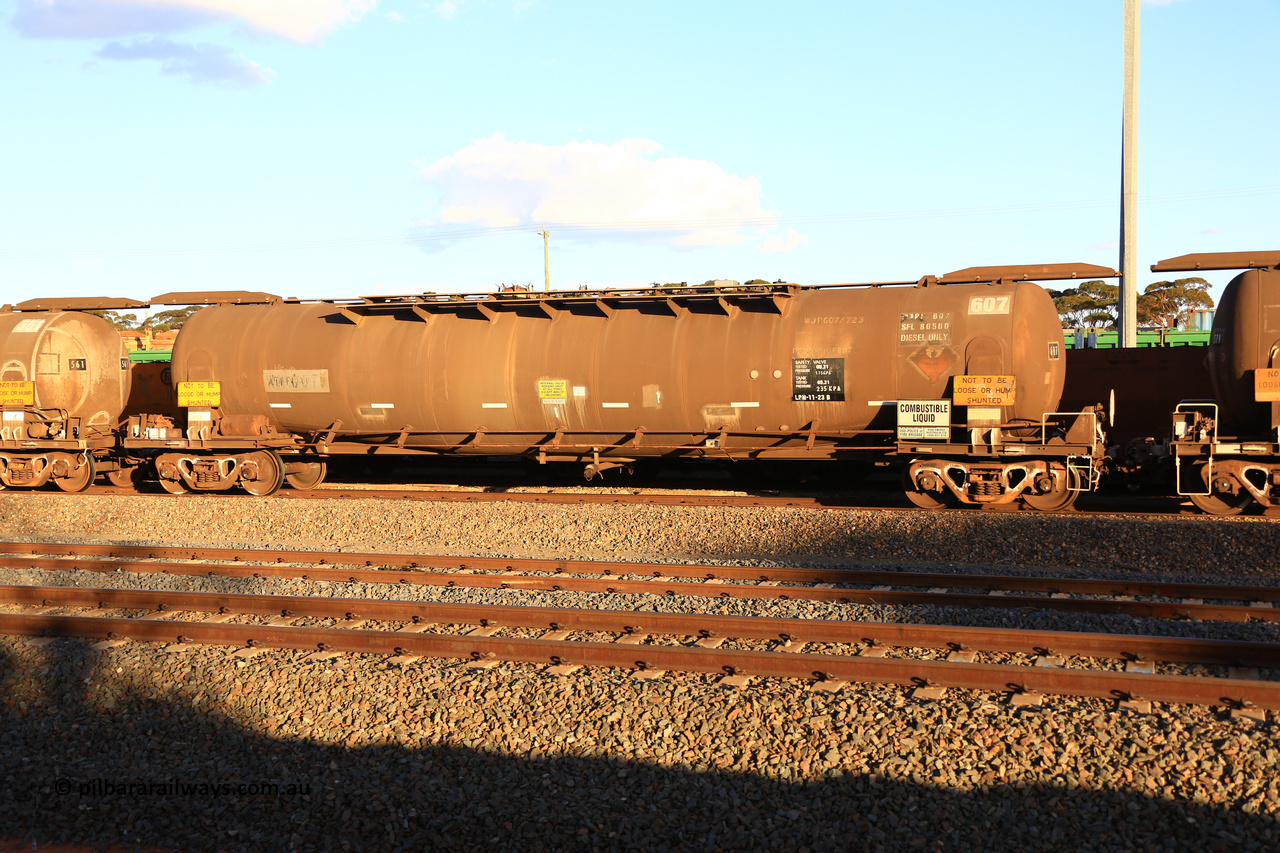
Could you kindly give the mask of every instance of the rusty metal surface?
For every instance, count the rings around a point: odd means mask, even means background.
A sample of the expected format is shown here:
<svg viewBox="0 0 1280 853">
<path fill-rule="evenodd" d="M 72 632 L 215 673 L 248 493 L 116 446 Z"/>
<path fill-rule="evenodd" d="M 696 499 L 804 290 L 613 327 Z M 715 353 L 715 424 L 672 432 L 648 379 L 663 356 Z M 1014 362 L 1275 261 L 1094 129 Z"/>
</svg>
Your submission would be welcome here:
<svg viewBox="0 0 1280 853">
<path fill-rule="evenodd" d="M 1013 281 L 1052 280 L 1119 277 L 1120 273 L 1112 268 L 1096 265 L 1080 263 L 971 267 L 947 273 L 939 278 L 940 282 L 947 283 L 996 281 L 1000 280 Z"/>
<path fill-rule="evenodd" d="M 152 414 L 171 412 L 177 403 L 172 378 L 171 365 L 166 362 L 141 362 L 131 364 L 131 386 L 128 400 L 121 417 L 126 418 L 146 413 Z"/>
<path fill-rule="evenodd" d="M 13 306 L 16 311 L 49 311 L 138 309 L 147 307 L 147 303 L 133 299 L 109 297 L 52 297 L 27 300 Z"/>
<path fill-rule="evenodd" d="M 1171 414 L 1181 400 L 1211 398 L 1213 390 L 1205 363 L 1208 348 L 1201 346 L 1187 347 L 1152 347 L 1128 349 L 1071 349 L 1066 351 L 1066 376 L 1061 406 L 1064 411 L 1079 411 L 1096 404 L 1109 404 L 1109 391 L 1115 391 L 1115 422 L 1106 429 L 1108 443 L 1145 438 L 1160 440 L 1168 436 L 1171 430 Z"/>
<path fill-rule="evenodd" d="M 581 456 L 599 446 L 630 457 L 660 455 L 678 447 L 711 455 L 756 451 L 817 455 L 870 441 L 859 430 L 893 430 L 896 399 L 938 399 L 947 394 L 951 375 L 968 372 L 1021 376 L 1018 399 L 1005 415 L 1036 420 L 1056 407 L 1063 380 L 1061 328 L 1051 300 L 1036 284 L 841 289 L 787 287 L 776 292 L 606 295 L 590 300 L 565 294 L 533 299 L 504 294 L 502 299 L 219 306 L 204 309 L 186 323 L 173 355 L 174 381 L 221 381 L 223 414 L 269 414 L 282 430 L 378 443 L 423 444 L 473 453 L 539 452 Z"/>
<path fill-rule="evenodd" d="M 1107 596 L 1146 596 L 1223 601 L 1280 602 L 1280 587 L 1129 580 L 1107 580 L 940 572 L 734 566 L 557 559 L 474 557 L 464 556 L 274 550 L 157 548 L 130 546 L 0 543 L 0 554 L 15 555 L 0 558 L 0 566 L 114 572 L 119 570 L 195 574 L 234 572 L 238 576 L 305 577 L 316 580 L 410 583 L 423 572 L 450 569 L 470 571 L 542 573 L 548 574 L 647 575 L 672 578 L 726 579 L 796 583 L 833 583 L 911 587 L 991 590 Z M 325 568 L 329 566 L 385 566 L 377 569 Z M 389 571 L 396 567 L 414 569 L 410 572 Z M 162 559 L 194 562 L 157 562 Z M 234 565 L 243 561 L 260 565 Z M 62 554 L 68 557 L 36 556 Z"/>
<path fill-rule="evenodd" d="M 216 304 L 266 304 L 278 302 L 282 299 L 275 295 L 261 292 L 239 291 L 194 291 L 192 292 L 171 292 L 150 298 L 149 303 L 153 305 L 193 305 Z"/>
<path fill-rule="evenodd" d="M 811 643 L 939 649 L 965 648 L 1032 655 L 1056 654 L 1122 660 L 1131 659 L 1241 666 L 1280 667 L 1280 643 L 1158 637 L 1154 636 L 827 620 L 559 608 L 396 601 L 374 599 L 55 587 L 0 586 L 0 602 L 31 606 L 54 606 L 170 612 L 194 612 L 366 620 L 494 627 L 539 628 L 574 631 L 771 640 Z"/>
<path fill-rule="evenodd" d="M 123 568 L 186 575 L 217 575 L 227 577 L 297 577 L 316 581 L 385 583 L 537 591 L 566 591 L 605 594 L 638 594 L 713 598 L 803 600 L 899 606 L 958 607 L 972 609 L 1034 609 L 1093 614 L 1123 614 L 1145 618 L 1190 619 L 1242 622 L 1255 621 L 1280 622 L 1280 609 L 1267 606 L 1070 598 L 1003 594 L 997 595 L 941 591 L 909 591 L 779 585 L 785 581 L 753 583 L 717 583 L 677 581 L 668 576 L 647 580 L 624 580 L 611 577 L 595 578 L 561 575 L 551 577 L 514 574 L 475 574 L 475 567 L 456 572 L 332 569 L 199 563 L 127 564 L 78 561 L 76 566 L 48 566 L 44 568 L 80 568 L 84 570 L 113 571 Z M 963 582 L 952 581 L 953 589 Z"/>
<path fill-rule="evenodd" d="M 1152 272 L 1261 268 L 1280 268 L 1280 252 L 1274 251 L 1254 252 L 1197 253 L 1179 256 L 1161 261 L 1151 266 Z"/>
<path fill-rule="evenodd" d="M 65 312 L 0 314 L 0 381 L 33 381 L 35 385 L 35 409 L 60 410 L 64 416 L 79 419 L 81 429 L 115 427 L 128 399 L 131 385 L 128 351 L 116 330 L 101 317 L 76 311 Z"/>
<path fill-rule="evenodd" d="M 1208 355 L 1208 367 L 1214 390 L 1213 396 L 1219 404 L 1219 437 L 1231 435 L 1250 437 L 1264 436 L 1271 432 L 1271 405 L 1255 401 L 1254 376 L 1255 369 L 1280 367 L 1280 270 L 1253 269 L 1236 276 L 1225 288 L 1215 315 Z"/>
<path fill-rule="evenodd" d="M 696 646 L 637 645 L 446 634 L 385 632 L 354 629 L 332 629 L 88 617 L 0 614 L 0 632 L 28 636 L 116 636 L 155 642 L 198 642 L 270 648 L 315 649 L 382 654 L 410 654 L 478 660 L 486 658 L 544 664 L 573 664 L 641 669 L 696 671 L 773 677 L 919 685 L 928 684 L 1002 692 L 1036 691 L 1114 699 L 1138 697 L 1156 701 L 1280 709 L 1280 682 L 1038 667 L 818 654 L 709 649 Z"/>
</svg>

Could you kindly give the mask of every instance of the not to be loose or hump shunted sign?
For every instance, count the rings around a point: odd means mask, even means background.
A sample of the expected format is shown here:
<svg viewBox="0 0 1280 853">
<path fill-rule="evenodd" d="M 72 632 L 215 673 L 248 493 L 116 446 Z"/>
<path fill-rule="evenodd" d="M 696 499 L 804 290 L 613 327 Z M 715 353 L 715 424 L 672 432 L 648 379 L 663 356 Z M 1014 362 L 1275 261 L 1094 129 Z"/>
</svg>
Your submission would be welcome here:
<svg viewBox="0 0 1280 853">
<path fill-rule="evenodd" d="M 950 436 L 951 404 L 950 400 L 898 400 L 897 405 L 897 435 L 899 439 L 916 440 L 948 440 Z"/>
</svg>

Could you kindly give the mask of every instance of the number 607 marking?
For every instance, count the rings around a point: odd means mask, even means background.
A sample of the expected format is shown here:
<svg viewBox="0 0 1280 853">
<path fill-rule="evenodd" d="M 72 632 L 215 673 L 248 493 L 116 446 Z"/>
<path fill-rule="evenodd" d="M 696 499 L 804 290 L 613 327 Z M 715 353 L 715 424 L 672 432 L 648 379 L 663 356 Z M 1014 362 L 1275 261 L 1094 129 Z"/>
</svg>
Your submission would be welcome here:
<svg viewBox="0 0 1280 853">
<path fill-rule="evenodd" d="M 1011 296 L 1005 296 L 975 296 L 970 300 L 968 312 L 970 315 L 983 314 L 1010 314 Z"/>
</svg>

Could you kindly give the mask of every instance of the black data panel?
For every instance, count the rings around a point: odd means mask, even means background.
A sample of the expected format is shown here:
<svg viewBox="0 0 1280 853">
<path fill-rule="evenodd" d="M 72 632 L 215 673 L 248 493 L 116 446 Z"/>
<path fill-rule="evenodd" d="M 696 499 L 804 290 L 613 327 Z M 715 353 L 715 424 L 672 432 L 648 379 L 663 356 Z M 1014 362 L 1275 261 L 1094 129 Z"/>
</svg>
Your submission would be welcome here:
<svg viewBox="0 0 1280 853">
<path fill-rule="evenodd" d="M 843 402 L 845 398 L 844 378 L 845 374 L 845 358 L 800 358 L 793 360 L 793 401 L 802 402 Z"/>
</svg>

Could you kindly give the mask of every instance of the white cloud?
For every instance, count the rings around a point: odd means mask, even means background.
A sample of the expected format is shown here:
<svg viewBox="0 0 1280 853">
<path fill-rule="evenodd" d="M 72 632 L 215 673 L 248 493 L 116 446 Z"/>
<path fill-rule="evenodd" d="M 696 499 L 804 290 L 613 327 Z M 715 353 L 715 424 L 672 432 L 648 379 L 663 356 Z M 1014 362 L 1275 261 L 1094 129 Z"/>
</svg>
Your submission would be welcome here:
<svg viewBox="0 0 1280 853">
<path fill-rule="evenodd" d="M 787 253 L 801 247 L 808 247 L 808 237 L 788 228 L 785 238 L 777 235 L 769 235 L 759 250 L 763 253 Z"/>
<path fill-rule="evenodd" d="M 1214 226 L 1205 229 L 1200 232 L 1202 234 L 1218 234 L 1223 233 L 1224 229 L 1220 227 Z"/>
<path fill-rule="evenodd" d="M 23 35 L 39 38 L 97 38 L 169 33 L 221 21 L 233 20 L 246 24 L 254 29 L 298 42 L 314 42 L 335 29 L 357 21 L 376 6 L 378 0 L 19 0 L 12 24 Z"/>
<path fill-rule="evenodd" d="M 423 226 L 430 231 L 456 231 L 462 226 L 497 228 L 546 225 L 576 240 L 632 240 L 688 247 L 726 245 L 752 239 L 760 230 L 776 224 L 776 215 L 763 207 L 759 180 L 727 174 L 718 164 L 709 161 L 661 155 L 662 145 L 649 139 L 632 138 L 612 144 L 576 141 L 556 146 L 509 140 L 496 133 L 422 168 L 422 177 L 438 194 L 438 213 Z M 799 234 L 786 240 L 805 240 Z"/>
<path fill-rule="evenodd" d="M 449 0 L 444 0 L 433 6 L 431 10 L 433 14 L 447 20 L 452 20 L 456 17 L 457 9 L 457 4 Z"/>
<path fill-rule="evenodd" d="M 161 36 L 134 41 L 130 43 L 110 42 L 94 54 L 97 58 L 116 61 L 152 60 L 160 62 L 161 74 L 184 77 L 194 83 L 210 83 L 240 87 L 251 87 L 266 84 L 273 78 L 274 72 L 253 61 L 247 60 L 218 45 L 205 43 L 193 44 L 177 43 Z"/>
</svg>

